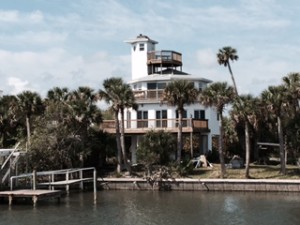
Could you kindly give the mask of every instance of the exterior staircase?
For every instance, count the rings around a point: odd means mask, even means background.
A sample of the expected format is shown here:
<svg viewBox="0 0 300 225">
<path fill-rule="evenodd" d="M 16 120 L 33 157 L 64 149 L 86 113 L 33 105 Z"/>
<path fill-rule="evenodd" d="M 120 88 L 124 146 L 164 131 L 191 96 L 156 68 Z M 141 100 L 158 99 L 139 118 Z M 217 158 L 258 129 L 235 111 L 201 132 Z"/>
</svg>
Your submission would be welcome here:
<svg viewBox="0 0 300 225">
<path fill-rule="evenodd" d="M 19 143 L 12 149 L 0 149 L 0 166 L 1 164 L 0 173 L 0 185 L 2 186 L 6 186 L 9 182 L 10 177 L 16 172 L 17 163 L 21 156 L 25 154 L 25 152 L 18 148 L 19 144 Z"/>
</svg>

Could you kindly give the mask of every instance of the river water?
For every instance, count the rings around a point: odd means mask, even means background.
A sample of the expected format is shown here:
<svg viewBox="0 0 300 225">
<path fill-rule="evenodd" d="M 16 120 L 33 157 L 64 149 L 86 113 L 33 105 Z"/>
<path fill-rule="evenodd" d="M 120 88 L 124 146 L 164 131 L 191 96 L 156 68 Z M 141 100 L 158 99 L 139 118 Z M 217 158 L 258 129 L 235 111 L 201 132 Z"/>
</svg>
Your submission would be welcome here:
<svg viewBox="0 0 300 225">
<path fill-rule="evenodd" d="M 69 197 L 62 198 L 60 203 L 53 201 L 40 201 L 35 208 L 29 203 L 23 203 L 15 204 L 10 207 L 6 204 L 0 203 L 0 225 L 93 225 L 188 225 L 207 224 L 212 225 L 216 224 L 239 225 L 249 224 L 253 225 L 289 225 L 300 224 L 300 193 L 254 193 L 232 192 L 174 192 L 130 191 L 100 191 L 97 196 L 99 200 L 94 204 L 93 197 L 93 193 L 71 193 Z"/>
</svg>

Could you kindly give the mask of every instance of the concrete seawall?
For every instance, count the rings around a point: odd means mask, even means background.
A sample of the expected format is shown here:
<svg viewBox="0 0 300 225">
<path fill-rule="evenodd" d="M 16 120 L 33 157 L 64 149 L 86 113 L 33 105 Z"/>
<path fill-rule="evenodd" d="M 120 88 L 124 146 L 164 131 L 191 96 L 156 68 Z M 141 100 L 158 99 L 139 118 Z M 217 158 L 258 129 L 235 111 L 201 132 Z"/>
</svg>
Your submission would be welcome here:
<svg viewBox="0 0 300 225">
<path fill-rule="evenodd" d="M 186 191 L 241 191 L 264 192 L 300 192 L 300 180 L 290 180 L 268 179 L 250 180 L 252 179 L 191 179 L 187 178 L 173 179 L 158 181 L 147 180 L 142 178 L 106 178 L 97 181 L 102 182 L 103 189 L 108 190 L 163 190 Z"/>
</svg>

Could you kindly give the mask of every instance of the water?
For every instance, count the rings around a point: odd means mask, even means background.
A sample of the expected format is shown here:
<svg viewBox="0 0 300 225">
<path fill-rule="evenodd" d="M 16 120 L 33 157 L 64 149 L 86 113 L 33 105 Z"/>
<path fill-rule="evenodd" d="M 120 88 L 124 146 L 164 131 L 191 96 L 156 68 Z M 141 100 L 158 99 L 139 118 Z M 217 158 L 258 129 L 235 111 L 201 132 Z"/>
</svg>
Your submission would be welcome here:
<svg viewBox="0 0 300 225">
<path fill-rule="evenodd" d="M 253 193 L 231 192 L 162 192 L 140 191 L 100 191 L 98 194 L 98 200 L 96 204 L 93 203 L 93 193 L 73 193 L 69 197 L 63 198 L 59 204 L 54 201 L 40 201 L 35 209 L 31 204 L 15 204 L 10 207 L 6 204 L 0 204 L 0 225 L 92 225 L 188 225 L 207 224 L 211 225 L 218 224 L 237 225 L 235 224 L 278 225 L 300 224 L 300 193 Z"/>
</svg>

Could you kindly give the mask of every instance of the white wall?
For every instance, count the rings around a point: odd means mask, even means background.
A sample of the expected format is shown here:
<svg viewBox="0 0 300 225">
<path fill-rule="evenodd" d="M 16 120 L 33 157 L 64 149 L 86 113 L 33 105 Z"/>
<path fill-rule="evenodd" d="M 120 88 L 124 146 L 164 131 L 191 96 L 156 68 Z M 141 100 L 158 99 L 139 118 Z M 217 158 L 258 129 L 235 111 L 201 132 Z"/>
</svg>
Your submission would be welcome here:
<svg viewBox="0 0 300 225">
<path fill-rule="evenodd" d="M 131 49 L 131 55 L 132 75 L 132 80 L 136 80 L 136 79 L 144 77 L 148 75 L 147 56 L 147 52 L 155 50 L 155 46 L 153 43 L 142 41 L 144 42 L 141 42 L 133 43 Z M 144 44 L 144 50 L 142 51 L 140 51 L 140 45 L 143 44 Z"/>
</svg>

